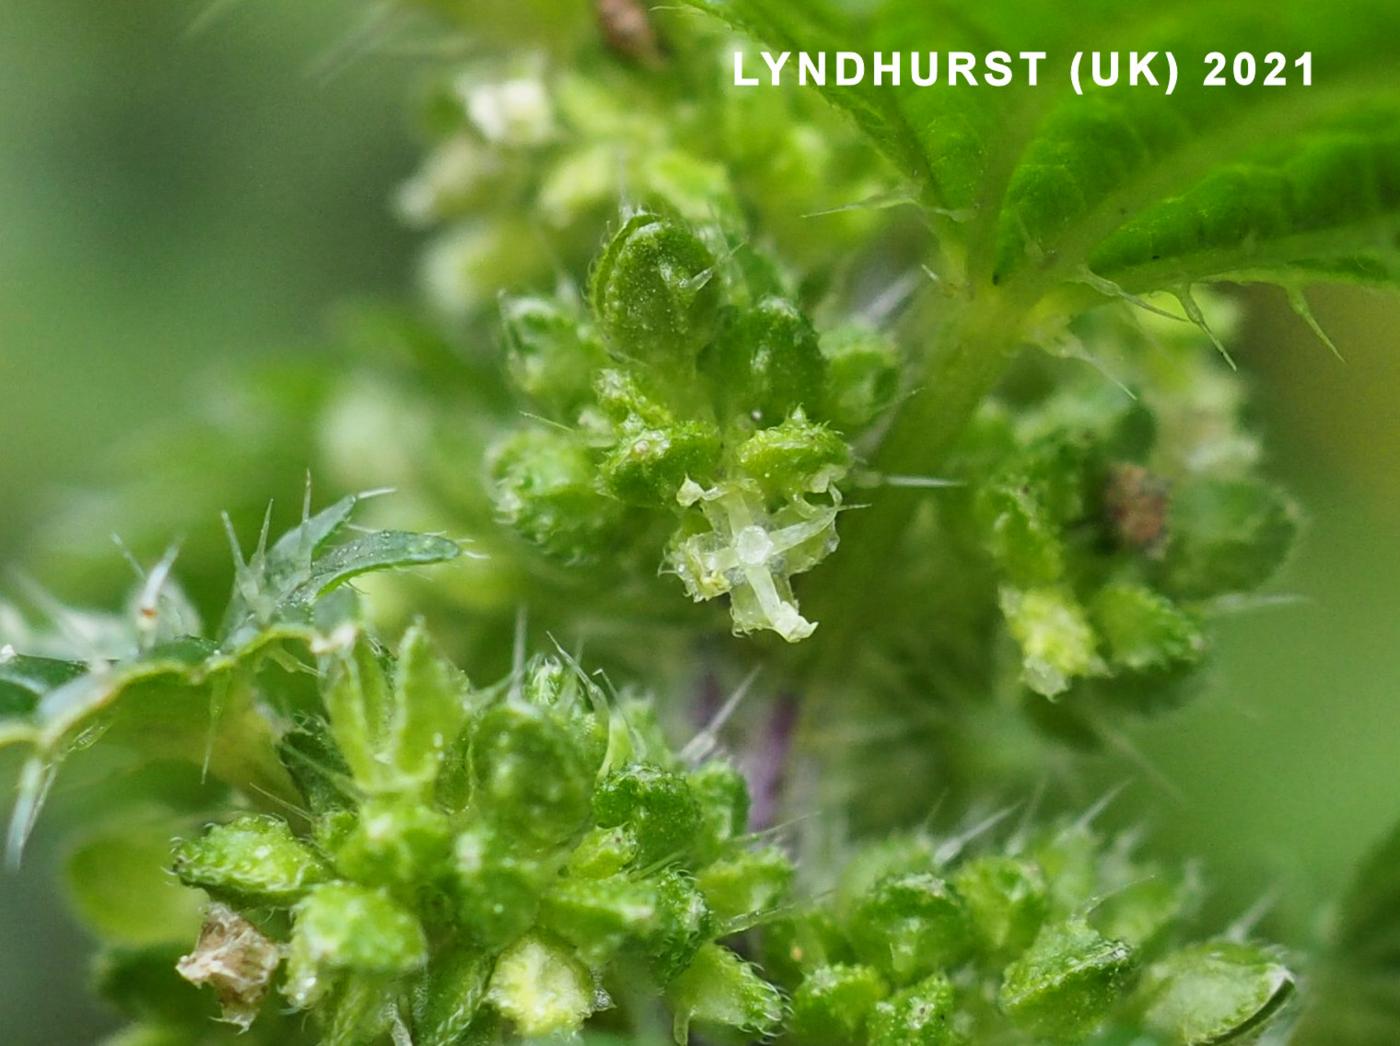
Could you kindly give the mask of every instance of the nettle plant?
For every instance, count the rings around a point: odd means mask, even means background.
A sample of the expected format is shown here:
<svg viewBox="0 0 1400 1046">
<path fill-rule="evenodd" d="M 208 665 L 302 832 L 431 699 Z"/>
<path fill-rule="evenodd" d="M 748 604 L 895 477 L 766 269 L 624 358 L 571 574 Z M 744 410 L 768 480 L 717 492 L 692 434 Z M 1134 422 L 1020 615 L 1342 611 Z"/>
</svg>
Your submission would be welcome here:
<svg viewBox="0 0 1400 1046">
<path fill-rule="evenodd" d="M 102 503 L 102 520 L 139 548 L 190 511 L 223 504 L 240 521 L 309 459 L 322 485 L 400 490 L 368 507 L 352 492 L 271 540 L 271 509 L 249 555 L 231 523 L 234 588 L 217 629 L 200 625 L 228 559 L 197 539 L 147 571 L 120 613 L 0 606 L 0 743 L 21 754 L 8 851 L 17 860 L 59 770 L 90 782 L 67 874 L 74 905 L 102 941 L 96 984 L 133 1021 L 114 1044 L 215 1043 L 793 1042 L 801 1044 L 1379 1042 L 1397 1039 L 1394 841 L 1362 869 L 1325 942 L 1289 951 L 1254 938 L 1255 916 L 1214 927 L 1200 917 L 1203 872 L 1138 831 L 1101 827 L 1103 802 L 1040 785 L 1123 747 L 1133 717 L 1170 710 L 1199 691 L 1217 617 L 1249 608 L 1294 544 L 1299 509 L 1264 476 L 1245 385 L 1226 352 L 1240 318 L 1214 282 L 1276 283 L 1310 323 L 1301 288 L 1319 279 L 1393 285 L 1400 262 L 1400 8 L 1274 5 L 981 3 L 695 0 L 688 8 L 440 2 L 400 16 L 466 44 L 426 91 L 427 160 L 396 197 L 405 219 L 436 232 L 425 257 L 426 315 L 360 309 L 349 316 L 342 364 L 246 377 L 191 440 L 161 431 Z M 1049 49 L 1056 56 L 1128 41 L 1138 49 L 1315 52 L 1315 87 L 1071 91 L 1049 70 L 1035 89 L 734 88 L 733 50 Z M 78 502 L 44 532 L 72 535 L 93 510 Z"/>
</svg>

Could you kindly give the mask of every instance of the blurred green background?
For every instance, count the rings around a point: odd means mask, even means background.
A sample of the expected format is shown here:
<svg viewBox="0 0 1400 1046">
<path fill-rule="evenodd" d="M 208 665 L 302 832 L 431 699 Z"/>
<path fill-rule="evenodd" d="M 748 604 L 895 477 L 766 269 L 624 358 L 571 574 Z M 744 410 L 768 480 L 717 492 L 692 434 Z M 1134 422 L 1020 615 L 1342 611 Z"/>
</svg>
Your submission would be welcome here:
<svg viewBox="0 0 1400 1046">
<path fill-rule="evenodd" d="M 0 26 L 0 564 L 13 562 L 54 486 L 101 487 L 98 452 L 168 411 L 211 373 L 243 360 L 317 351 L 329 307 L 347 296 L 404 293 L 413 271 L 413 242 L 389 215 L 388 194 L 415 163 L 406 102 L 413 65 L 378 54 L 354 56 L 342 49 L 367 5 L 340 0 L 298 4 L 165 0 L 6 0 Z M 1349 290 L 1314 294 L 1315 312 L 1347 357 L 1340 364 L 1312 337 L 1277 293 L 1246 292 L 1245 338 L 1236 355 L 1254 380 L 1277 477 L 1291 485 L 1310 512 L 1308 540 L 1276 591 L 1299 599 L 1234 617 L 1222 630 L 1222 656 L 1211 695 L 1181 713 L 1143 726 L 1130 740 L 1155 772 L 1141 775 L 1119 805 L 1118 817 L 1149 822 L 1164 846 L 1205 856 L 1222 913 L 1240 912 L 1265 896 L 1275 899 L 1269 929 L 1286 941 L 1306 943 L 1355 859 L 1400 811 L 1400 347 L 1400 299 Z M 53 890 L 59 858 L 42 829 L 23 871 L 0 879 L 0 1043 L 88 1043 L 107 1020 L 82 990 L 82 940 Z"/>
</svg>

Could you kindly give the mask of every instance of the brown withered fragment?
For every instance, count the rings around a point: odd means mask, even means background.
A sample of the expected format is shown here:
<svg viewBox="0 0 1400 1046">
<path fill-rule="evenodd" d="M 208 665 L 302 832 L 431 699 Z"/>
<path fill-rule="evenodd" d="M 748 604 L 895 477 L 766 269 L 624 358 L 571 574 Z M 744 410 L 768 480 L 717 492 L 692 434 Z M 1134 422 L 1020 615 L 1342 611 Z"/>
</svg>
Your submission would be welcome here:
<svg viewBox="0 0 1400 1046">
<path fill-rule="evenodd" d="M 1119 463 L 1110 467 L 1104 495 L 1104 508 L 1119 543 L 1127 547 L 1149 552 L 1159 549 L 1165 534 L 1170 503 L 1169 489 L 1167 483 L 1138 464 Z"/>
<path fill-rule="evenodd" d="M 177 972 L 190 983 L 200 986 L 207 984 L 214 988 L 222 1009 L 223 1019 L 246 1030 L 255 1018 L 282 958 L 280 947 L 232 909 L 216 902 L 209 907 L 194 951 L 178 960 Z"/>
<path fill-rule="evenodd" d="M 645 4 L 639 0 L 595 0 L 595 11 L 599 27 L 608 46 L 622 56 L 631 59 L 648 68 L 659 68 L 663 63 L 663 49 L 649 18 Z"/>
</svg>

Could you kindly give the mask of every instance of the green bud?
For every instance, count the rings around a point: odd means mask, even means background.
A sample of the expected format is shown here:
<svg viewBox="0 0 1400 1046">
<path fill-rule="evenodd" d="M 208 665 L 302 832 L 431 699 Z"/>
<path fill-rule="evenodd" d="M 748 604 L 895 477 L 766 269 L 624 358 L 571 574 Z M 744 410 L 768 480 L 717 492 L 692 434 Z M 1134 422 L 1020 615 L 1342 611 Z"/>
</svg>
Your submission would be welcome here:
<svg viewBox="0 0 1400 1046">
<path fill-rule="evenodd" d="M 309 888 L 330 878 L 330 870 L 316 854 L 295 838 L 286 822 L 274 815 L 244 815 L 226 824 L 210 826 L 198 839 L 182 841 L 175 846 L 173 871 L 185 885 L 201 887 L 216 897 L 253 905 L 288 905 L 304 895 Z"/>
<path fill-rule="evenodd" d="M 682 223 L 644 211 L 629 218 L 609 242 L 594 268 L 590 289 L 591 304 L 612 352 L 625 359 L 634 359 L 674 374 L 678 365 L 683 372 L 710 337 L 721 293 L 715 258 L 699 237 Z"/>
<path fill-rule="evenodd" d="M 896 984 L 906 984 L 963 961 L 972 945 L 968 915 L 960 899 L 944 880 L 925 872 L 892 876 L 879 881 L 858 903 L 852 915 L 849 930 L 851 942 L 861 960 L 885 973 Z"/>
<path fill-rule="evenodd" d="M 675 415 L 654 392 L 645 387 L 641 376 L 636 371 L 608 368 L 598 372 L 594 380 L 593 389 L 598 406 L 607 418 L 619 425 L 635 417 L 648 425 L 660 427 L 675 424 Z"/>
<path fill-rule="evenodd" d="M 713 345 L 706 352 L 702 364 L 713 385 L 723 415 L 765 428 L 779 423 L 800 406 L 817 411 L 823 402 L 825 365 L 814 329 L 794 304 L 782 299 L 768 296 L 749 309 L 729 313 Z"/>
<path fill-rule="evenodd" d="M 644 944 L 651 969 L 662 984 L 667 983 L 690 964 L 702 944 L 712 936 L 713 919 L 703 896 L 692 878 L 684 873 L 673 869 L 665 872 L 655 880 L 657 921 L 655 928 Z"/>
<path fill-rule="evenodd" d="M 538 934 L 529 934 L 516 941 L 497 959 L 487 993 L 488 1002 L 513 1025 L 518 1034 L 527 1039 L 577 1031 L 599 1003 L 599 993 L 587 968 L 575 958 L 570 950 L 551 938 Z"/>
<path fill-rule="evenodd" d="M 713 861 L 725 845 L 748 832 L 749 800 L 747 781 L 736 768 L 722 760 L 709 760 L 689 773 L 686 778 L 692 794 L 699 805 L 700 825 L 693 851 L 701 861 Z"/>
<path fill-rule="evenodd" d="M 869 1021 L 869 1046 L 952 1046 L 965 1040 L 952 1025 L 955 1011 L 955 991 L 946 976 L 937 973 L 877 1004 Z"/>
<path fill-rule="evenodd" d="M 791 1005 L 790 1030 L 799 1042 L 813 1046 L 863 1046 L 866 1042 L 866 1026 L 876 1006 L 888 993 L 888 987 L 878 972 L 867 966 L 837 964 L 817 967 L 806 976 L 793 995 Z"/>
<path fill-rule="evenodd" d="M 1126 944 L 1103 937 L 1080 917 L 1044 927 L 1028 951 L 1006 969 L 999 997 L 1001 1008 L 1018 1025 L 1040 1036 L 1061 1041 L 1082 1042 L 1107 1016 L 1125 990 L 1135 962 L 1132 951 Z"/>
<path fill-rule="evenodd" d="M 678 860 L 687 854 L 695 840 L 700 821 L 699 807 L 684 777 L 651 764 L 637 763 L 609 773 L 599 784 L 593 798 L 593 814 L 600 827 L 626 826 L 637 842 L 637 865 L 644 867 L 661 862 Z"/>
<path fill-rule="evenodd" d="M 422 623 L 415 623 L 405 633 L 396 663 L 391 668 L 366 635 L 357 635 L 349 649 L 342 648 L 330 654 L 323 697 L 330 719 L 330 729 L 358 787 L 371 795 L 420 789 L 432 784 L 446 751 L 466 716 L 466 679 L 437 652 Z M 310 767 L 303 769 L 303 777 L 317 771 Z M 323 790 L 334 781 L 316 784 Z"/>
<path fill-rule="evenodd" d="M 460 833 L 455 844 L 456 881 L 454 890 L 458 917 L 474 942 L 486 948 L 499 948 L 513 940 L 534 923 L 548 873 L 540 864 L 515 852 L 501 835 L 479 826 Z"/>
<path fill-rule="evenodd" d="M 606 364 L 606 354 L 594 331 L 571 309 L 551 300 L 534 297 L 510 297 L 502 299 L 501 312 L 507 364 L 512 380 L 532 400 L 552 416 L 565 421 L 572 421 L 589 400 L 594 372 Z"/>
<path fill-rule="evenodd" d="M 524 699 L 531 704 L 547 711 L 551 718 L 566 729 L 578 746 L 591 773 L 602 763 L 608 748 L 608 723 L 604 711 L 608 703 L 600 687 L 581 673 L 575 666 L 566 664 L 557 657 L 539 655 L 532 658 L 526 667 L 522 688 Z"/>
<path fill-rule="evenodd" d="M 1019 590 L 1008 586 L 1001 589 L 1000 604 L 1010 633 L 1020 647 L 1022 656 L 1022 680 L 1032 691 L 1053 699 L 1064 692 L 1075 678 L 1103 674 L 1104 666 L 1096 651 L 1096 638 L 1085 612 L 1069 590 L 1060 587 Z"/>
<path fill-rule="evenodd" d="M 828 908 L 820 906 L 806 909 L 796 914 L 763 922 L 761 933 L 763 967 L 777 980 L 783 983 L 796 983 L 818 967 L 836 964 L 854 964 L 856 960 L 842 928 Z"/>
<path fill-rule="evenodd" d="M 570 855 L 568 861 L 568 870 L 573 875 L 585 878 L 603 878 L 614 875 L 634 862 L 637 854 L 637 843 L 630 830 L 624 827 L 590 829 L 583 837 Z"/>
<path fill-rule="evenodd" d="M 382 756 L 389 743 L 388 733 L 393 712 L 393 696 L 384 660 L 372 640 L 362 633 L 352 633 L 349 643 L 340 645 L 327 656 L 323 674 L 322 696 L 328 714 L 331 732 L 357 786 L 368 792 L 385 792 L 400 784 Z"/>
<path fill-rule="evenodd" d="M 953 885 L 967 910 L 978 949 L 982 956 L 993 961 L 1005 961 L 1023 952 L 1034 940 L 1048 911 L 1049 903 L 1045 881 L 1040 869 L 1032 863 L 998 855 L 986 855 L 963 863 L 954 875 Z"/>
<path fill-rule="evenodd" d="M 1163 584 L 1171 593 L 1190 598 L 1202 598 L 1224 593 L 1250 591 L 1268 580 L 1283 562 L 1291 548 L 1298 530 L 1297 514 L 1292 502 L 1276 488 L 1255 480 L 1200 480 L 1181 484 L 1173 494 L 1168 523 L 1168 543 L 1161 569 Z"/>
<path fill-rule="evenodd" d="M 741 469 L 770 495 L 793 497 L 806 493 L 824 493 L 844 477 L 850 466 L 850 450 L 842 438 L 821 424 L 810 422 L 799 407 L 794 413 L 779 424 L 756 432 L 739 446 L 735 454 L 735 461 Z"/>
<path fill-rule="evenodd" d="M 857 432 L 879 417 L 894 401 L 898 388 L 901 362 L 898 348 L 892 339 L 872 327 L 852 324 L 821 334 L 820 350 L 826 361 L 826 384 L 823 413 L 843 432 Z"/>
<path fill-rule="evenodd" d="M 1026 484 L 1014 482 L 999 482 L 982 487 L 976 496 L 975 511 L 984 547 L 1013 584 L 1035 586 L 1057 583 L 1063 576 L 1065 551 L 1059 524 Z"/>
<path fill-rule="evenodd" d="M 658 918 L 655 884 L 619 876 L 603 879 L 562 879 L 541 899 L 540 924 L 574 946 L 579 956 L 592 967 L 597 968 L 610 960 L 628 941 L 644 937 L 655 929 Z"/>
<path fill-rule="evenodd" d="M 1205 654 L 1206 642 L 1197 619 L 1165 597 L 1144 586 L 1123 582 L 1105 585 L 1094 597 L 1090 610 L 1094 623 L 1103 639 L 1109 661 L 1114 666 L 1140 672 L 1166 669 L 1177 665 L 1198 663 Z"/>
<path fill-rule="evenodd" d="M 566 721 L 538 707 L 511 700 L 488 709 L 475 723 L 472 740 L 472 761 L 477 798 L 484 813 L 516 836 L 541 846 L 558 843 L 581 828 L 588 815 L 590 790 L 595 769 L 590 763 L 590 755 Z"/>
<path fill-rule="evenodd" d="M 786 897 L 794 877 L 792 863 L 782 851 L 773 846 L 755 851 L 745 852 L 713 862 L 697 872 L 697 883 L 715 917 L 722 925 L 773 909 Z"/>
<path fill-rule="evenodd" d="M 439 879 L 448 869 L 452 847 L 452 834 L 446 815 L 417 799 L 367 799 L 354 827 L 340 845 L 335 856 L 337 868 L 347 877 L 372 885 L 407 887 Z"/>
<path fill-rule="evenodd" d="M 600 493 L 596 486 L 596 471 L 585 447 L 573 435 L 553 429 L 527 429 L 505 439 L 492 450 L 490 470 L 495 505 L 503 521 L 550 555 L 572 565 L 595 559 L 609 547 L 610 537 L 621 524 L 622 505 Z"/>
<path fill-rule="evenodd" d="M 601 484 L 607 493 L 626 503 L 644 507 L 674 507 L 677 491 L 686 480 L 711 481 L 719 464 L 720 437 L 713 425 L 700 422 L 674 422 L 661 427 L 652 426 L 634 415 L 615 430 L 615 442 L 600 466 Z"/>
<path fill-rule="evenodd" d="M 352 783 L 348 766 L 331 736 L 328 724 L 320 718 L 304 720 L 278 740 L 278 756 L 314 815 L 347 808 L 351 802 Z"/>
<path fill-rule="evenodd" d="M 386 754 L 396 776 L 405 784 L 429 785 L 436 776 L 449 746 L 461 729 L 466 718 L 468 685 L 466 678 L 438 651 L 422 622 L 415 622 L 406 632 L 400 645 L 393 680 L 393 706 Z"/>
<path fill-rule="evenodd" d="M 689 1031 L 692 1024 L 735 1030 L 752 1039 L 762 1039 L 776 1030 L 783 1016 L 783 1000 L 778 990 L 764 980 L 752 966 L 727 949 L 715 944 L 706 944 L 696 955 L 689 967 L 669 985 L 666 995 L 674 1010 L 676 1043 L 689 1042 Z"/>
<path fill-rule="evenodd" d="M 477 1022 L 486 993 L 493 966 L 493 956 L 473 946 L 457 943 L 435 953 L 428 969 L 415 989 L 413 1000 L 413 1046 L 461 1046 L 470 1030 Z"/>
<path fill-rule="evenodd" d="M 1292 996 L 1295 986 L 1294 976 L 1267 950 L 1245 943 L 1220 940 L 1193 945 L 1177 952 L 1146 970 L 1140 992 L 1146 1028 L 1184 1046 L 1200 1046 L 1237 1041 L 1252 1041 L 1251 1033 L 1260 1029 Z"/>
<path fill-rule="evenodd" d="M 353 973 L 394 977 L 411 973 L 423 966 L 427 958 L 427 946 L 423 931 L 414 916 L 381 892 L 353 884 L 334 882 L 316 886 L 294 909 L 291 941 L 288 952 L 287 981 L 283 990 L 294 1008 L 304 1009 L 323 996 L 337 973 Z"/>
</svg>

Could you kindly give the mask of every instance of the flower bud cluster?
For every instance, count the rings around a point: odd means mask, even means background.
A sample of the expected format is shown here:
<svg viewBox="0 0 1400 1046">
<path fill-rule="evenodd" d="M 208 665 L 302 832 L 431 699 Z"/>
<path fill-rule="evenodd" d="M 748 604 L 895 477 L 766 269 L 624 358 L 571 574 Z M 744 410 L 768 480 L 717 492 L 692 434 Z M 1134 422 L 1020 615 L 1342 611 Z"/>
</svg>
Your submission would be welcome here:
<svg viewBox="0 0 1400 1046">
<path fill-rule="evenodd" d="M 569 564 L 615 558 L 654 533 L 645 517 L 666 519 L 666 546 L 653 552 L 696 601 L 728 595 L 736 633 L 770 629 L 789 641 L 804 639 L 816 627 L 799 614 L 790 579 L 816 565 L 835 548 L 841 488 L 854 459 L 847 437 L 870 423 L 890 403 L 898 377 L 899 356 L 890 342 L 874 330 L 849 328 L 824 338 L 767 271 L 754 275 L 716 227 L 695 227 L 671 215 L 646 211 L 630 215 L 611 238 L 592 270 L 588 310 L 561 300 L 507 298 L 502 305 L 508 369 L 533 414 L 549 422 L 517 431 L 496 444 L 491 467 L 497 507 L 504 520 L 547 553 Z"/>
<path fill-rule="evenodd" d="M 991 1042 L 1129 1042 L 1196 1044 L 1243 1041 L 1275 1015 L 1292 993 L 1294 979 L 1274 950 L 1231 937 L 1181 944 L 1198 893 L 1194 877 L 1138 861 L 1127 838 L 1107 840 L 1079 822 L 959 858 L 924 836 L 898 838 L 860 850 L 831 891 L 802 911 L 764 929 L 766 969 L 792 991 L 791 1041 L 824 1046 L 923 1046 Z"/>
<path fill-rule="evenodd" d="M 993 401 L 986 406 L 964 443 L 960 465 L 974 490 L 969 513 L 972 538 L 991 559 L 1006 627 L 1020 650 L 1023 682 L 1031 691 L 1052 699 L 1098 693 L 1110 679 L 1112 700 L 1149 708 L 1176 702 L 1208 651 L 1206 624 L 1211 614 L 1270 580 L 1287 556 L 1299 526 L 1293 501 L 1261 476 L 1252 444 L 1242 425 L 1240 384 L 1197 339 L 1135 336 L 1120 331 L 1101 333 L 1101 340 L 1121 340 L 1134 364 L 1133 391 L 1117 388 L 1092 372 L 1071 377 L 1031 402 Z"/>
<path fill-rule="evenodd" d="M 277 814 L 242 814 L 177 843 L 172 868 L 183 883 L 206 891 L 223 919 L 246 920 L 277 960 L 261 966 L 264 994 L 275 986 L 284 1007 L 309 1013 L 322 1043 L 367 1043 L 407 1033 L 417 1045 L 570 1035 L 617 997 L 634 1003 L 642 987 L 669 1000 L 681 1042 L 692 1023 L 761 1037 L 775 1030 L 783 1014 L 780 994 L 721 940 L 753 925 L 783 902 L 794 873 L 779 850 L 752 846 L 747 834 L 748 796 L 743 778 L 724 761 L 685 764 L 578 670 L 554 658 L 535 658 L 499 693 L 478 692 L 413 628 L 392 658 L 361 633 L 333 637 L 321 659 L 323 716 L 309 717 L 282 737 L 280 756 L 300 793 L 308 820 L 296 824 Z M 237 1017 L 257 1028 L 244 991 Z"/>
</svg>

